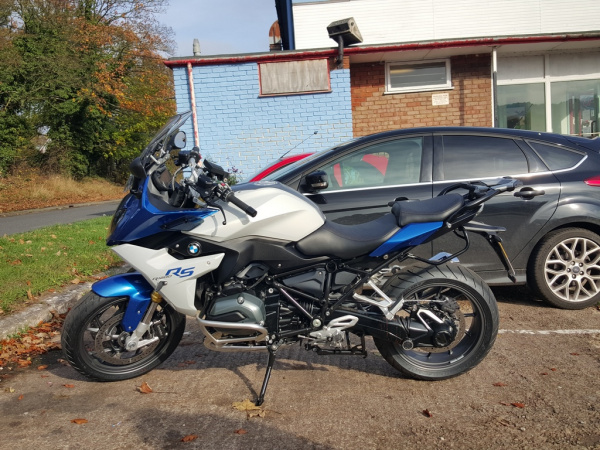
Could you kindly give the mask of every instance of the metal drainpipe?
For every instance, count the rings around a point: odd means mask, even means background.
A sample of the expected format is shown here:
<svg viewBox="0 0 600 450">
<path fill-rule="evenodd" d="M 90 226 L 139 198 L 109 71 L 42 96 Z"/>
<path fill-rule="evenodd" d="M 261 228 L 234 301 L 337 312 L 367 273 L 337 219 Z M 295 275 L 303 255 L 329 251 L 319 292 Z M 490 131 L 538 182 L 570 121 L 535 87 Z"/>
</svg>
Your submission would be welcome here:
<svg viewBox="0 0 600 450">
<path fill-rule="evenodd" d="M 498 128 L 499 124 L 498 114 L 497 95 L 497 50 L 495 46 L 492 50 L 492 102 L 493 126 Z"/>
<path fill-rule="evenodd" d="M 188 81 L 188 86 L 190 94 L 191 107 L 192 113 L 194 140 L 194 146 L 199 147 L 199 138 L 197 116 L 195 94 L 193 79 L 193 73 L 191 61 L 187 63 Z"/>
</svg>

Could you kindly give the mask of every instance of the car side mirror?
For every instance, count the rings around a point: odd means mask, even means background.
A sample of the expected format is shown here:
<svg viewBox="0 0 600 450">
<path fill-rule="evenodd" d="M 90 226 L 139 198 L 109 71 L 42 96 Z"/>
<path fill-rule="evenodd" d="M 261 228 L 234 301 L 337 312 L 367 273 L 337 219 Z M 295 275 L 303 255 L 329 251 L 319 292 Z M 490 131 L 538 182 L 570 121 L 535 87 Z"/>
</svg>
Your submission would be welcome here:
<svg viewBox="0 0 600 450">
<path fill-rule="evenodd" d="M 329 185 L 328 180 L 328 176 L 323 170 L 318 170 L 307 175 L 305 179 L 305 185 L 306 189 L 310 192 L 317 192 L 324 189 L 328 188 Z"/>
</svg>

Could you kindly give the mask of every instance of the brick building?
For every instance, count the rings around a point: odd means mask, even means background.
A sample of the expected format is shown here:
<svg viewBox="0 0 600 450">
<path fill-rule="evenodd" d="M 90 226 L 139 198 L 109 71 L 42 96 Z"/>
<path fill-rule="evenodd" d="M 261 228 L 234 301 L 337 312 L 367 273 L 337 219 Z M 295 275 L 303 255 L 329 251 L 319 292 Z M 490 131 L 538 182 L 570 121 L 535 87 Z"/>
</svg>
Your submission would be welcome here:
<svg viewBox="0 0 600 450">
<path fill-rule="evenodd" d="M 283 51 L 235 56 L 174 58 L 165 63 L 174 69 L 178 111 L 196 109 L 196 141 L 204 156 L 211 156 L 223 165 L 242 169 L 246 175 L 285 152 L 298 153 L 323 149 L 353 137 L 391 129 L 434 125 L 493 126 L 549 131 L 593 137 L 598 135 L 600 110 L 600 28 L 590 17 L 600 17 L 600 1 L 584 0 L 574 4 L 565 0 L 534 0 L 518 3 L 513 0 L 448 2 L 440 0 L 276 0 Z M 337 20 L 353 16 L 364 42 L 344 48 L 343 66 L 337 66 L 338 47 L 328 34 L 327 25 Z"/>
</svg>

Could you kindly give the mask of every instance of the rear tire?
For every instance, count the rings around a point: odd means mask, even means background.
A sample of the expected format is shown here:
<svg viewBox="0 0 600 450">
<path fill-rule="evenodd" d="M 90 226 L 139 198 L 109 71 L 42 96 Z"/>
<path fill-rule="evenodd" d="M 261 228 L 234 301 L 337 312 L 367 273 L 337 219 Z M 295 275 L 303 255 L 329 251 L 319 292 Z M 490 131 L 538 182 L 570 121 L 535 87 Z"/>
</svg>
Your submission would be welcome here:
<svg viewBox="0 0 600 450">
<path fill-rule="evenodd" d="M 128 302 L 128 298 L 107 298 L 99 296 L 92 291 L 85 295 L 66 317 L 61 336 L 61 343 L 65 357 L 72 367 L 85 376 L 96 381 L 119 381 L 137 377 L 148 372 L 168 358 L 173 352 L 181 340 L 185 327 L 185 316 L 176 311 L 163 302 L 159 304 L 151 321 L 156 322 L 142 338 L 148 339 L 158 336 L 158 340 L 135 351 L 128 352 L 123 348 L 124 339 L 128 334 L 123 331 L 121 321 Z"/>
<path fill-rule="evenodd" d="M 546 302 L 558 308 L 575 310 L 592 306 L 600 301 L 600 236 L 593 232 L 580 228 L 566 228 L 549 233 L 541 242 L 533 253 L 529 266 L 528 281 L 533 291 Z"/>
<path fill-rule="evenodd" d="M 472 271 L 458 264 L 452 263 L 435 266 L 423 263 L 418 263 L 404 269 L 389 280 L 383 289 L 390 298 L 403 298 L 407 301 L 419 299 L 426 300 L 445 298 L 456 301 L 460 309 L 454 315 L 461 317 L 459 331 L 454 341 L 444 348 L 416 347 L 410 350 L 404 349 L 400 342 L 374 339 L 377 348 L 388 363 L 403 374 L 413 378 L 425 380 L 440 380 L 457 376 L 473 368 L 485 357 L 492 347 L 498 331 L 499 315 L 494 295 L 482 279 Z"/>
</svg>

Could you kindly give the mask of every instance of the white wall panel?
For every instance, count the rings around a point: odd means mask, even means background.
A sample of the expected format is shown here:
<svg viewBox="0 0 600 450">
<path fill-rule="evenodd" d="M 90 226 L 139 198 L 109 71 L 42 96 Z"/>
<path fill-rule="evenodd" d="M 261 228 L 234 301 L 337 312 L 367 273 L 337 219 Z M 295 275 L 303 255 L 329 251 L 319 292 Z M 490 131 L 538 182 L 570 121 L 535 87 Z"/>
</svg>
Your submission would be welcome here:
<svg viewBox="0 0 600 450">
<path fill-rule="evenodd" d="M 544 79 L 544 55 L 538 55 L 536 56 L 521 56 L 498 58 L 498 82 L 507 81 L 523 80 L 534 79 Z"/>
<path fill-rule="evenodd" d="M 336 47 L 335 42 L 329 38 L 326 29 L 327 25 L 333 21 L 349 17 L 354 17 L 363 37 L 365 45 L 375 45 L 419 41 L 524 35 L 572 33 L 599 30 L 600 0 L 580 0 L 576 2 L 568 0 L 370 0 L 349 0 L 298 4 L 294 4 L 293 8 L 296 44 L 297 49 Z"/>
<path fill-rule="evenodd" d="M 575 53 L 552 55 L 549 60 L 549 75 L 553 77 L 559 77 L 580 76 L 584 74 L 591 77 L 600 78 L 600 53 L 596 52 L 597 53 Z"/>
</svg>

